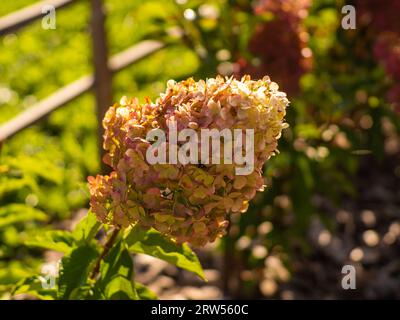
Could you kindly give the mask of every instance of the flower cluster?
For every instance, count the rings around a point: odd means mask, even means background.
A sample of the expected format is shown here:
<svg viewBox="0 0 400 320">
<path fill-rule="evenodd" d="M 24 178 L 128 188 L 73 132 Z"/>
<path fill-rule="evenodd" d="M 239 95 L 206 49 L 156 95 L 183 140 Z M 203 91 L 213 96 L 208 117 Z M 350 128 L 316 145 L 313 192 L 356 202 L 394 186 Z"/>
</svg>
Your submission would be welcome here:
<svg viewBox="0 0 400 320">
<path fill-rule="evenodd" d="M 397 15 L 400 9 L 400 1 L 394 1 L 356 0 L 356 3 L 358 19 L 363 27 L 370 33 L 370 36 L 373 40 L 373 54 L 375 59 L 382 64 L 392 83 L 387 93 L 388 100 L 393 106 L 396 112 L 400 113 L 400 61 L 400 20 Z"/>
<path fill-rule="evenodd" d="M 261 75 L 267 71 L 270 76 L 281 84 L 289 95 L 297 94 L 299 90 L 299 79 L 305 72 L 311 69 L 313 61 L 312 52 L 308 45 L 309 34 L 304 26 L 303 21 L 307 17 L 309 8 L 311 5 L 311 0 L 260 0 L 254 8 L 254 15 L 260 15 L 273 14 L 273 19 L 268 21 L 264 21 L 257 24 L 249 43 L 249 51 L 257 58 L 251 61 L 241 58 L 237 61 L 237 75 L 248 74 L 257 77 Z M 284 56 L 281 52 L 285 52 Z"/>
<path fill-rule="evenodd" d="M 245 212 L 251 199 L 265 187 L 261 169 L 265 162 L 274 154 L 282 129 L 287 125 L 284 121 L 286 107 L 289 103 L 285 93 L 278 91 L 278 85 L 265 76 L 262 80 L 251 80 L 249 76 L 244 76 L 241 80 L 219 77 L 196 82 L 191 78 L 177 83 L 171 80 L 167 83 L 167 90 L 153 103 L 139 104 L 138 100 L 122 98 L 120 102 L 110 107 L 103 121 L 105 132 L 104 136 L 105 162 L 114 170 L 107 176 L 88 177 L 91 196 L 91 207 L 100 221 L 123 228 L 135 223 L 145 228 L 152 227 L 180 243 L 188 242 L 196 246 L 201 246 L 213 241 L 224 234 L 228 225 L 228 214 Z M 235 163 L 205 164 L 150 164 L 146 159 L 146 152 L 153 142 L 146 140 L 146 133 L 155 128 L 167 131 L 169 121 L 175 121 L 179 130 L 189 128 L 197 130 L 206 129 L 254 129 L 254 171 L 248 175 L 235 175 Z"/>
</svg>

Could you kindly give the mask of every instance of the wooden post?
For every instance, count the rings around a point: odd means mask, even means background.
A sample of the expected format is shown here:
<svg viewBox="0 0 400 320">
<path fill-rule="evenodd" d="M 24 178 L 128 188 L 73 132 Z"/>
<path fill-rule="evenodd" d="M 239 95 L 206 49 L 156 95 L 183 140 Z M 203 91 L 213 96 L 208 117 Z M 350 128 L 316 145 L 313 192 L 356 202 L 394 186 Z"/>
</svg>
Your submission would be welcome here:
<svg viewBox="0 0 400 320">
<path fill-rule="evenodd" d="M 102 174 L 103 173 L 107 173 L 110 169 L 102 162 L 103 154 L 103 133 L 102 120 L 109 106 L 111 106 L 113 98 L 112 93 L 112 73 L 108 66 L 108 51 L 105 27 L 105 15 L 103 10 L 102 0 L 91 0 L 92 14 L 91 30 L 92 32 L 94 72 L 94 86 L 96 102 L 98 123 L 98 141 Z"/>
</svg>

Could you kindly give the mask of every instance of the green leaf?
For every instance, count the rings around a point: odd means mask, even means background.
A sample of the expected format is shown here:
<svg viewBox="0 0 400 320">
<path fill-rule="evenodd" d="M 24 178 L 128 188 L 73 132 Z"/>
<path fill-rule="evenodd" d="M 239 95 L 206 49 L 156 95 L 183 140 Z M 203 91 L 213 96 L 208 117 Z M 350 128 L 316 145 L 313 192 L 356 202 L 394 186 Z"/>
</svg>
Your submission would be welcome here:
<svg viewBox="0 0 400 320">
<path fill-rule="evenodd" d="M 39 221 L 47 221 L 47 215 L 43 212 L 37 209 L 35 209 L 29 206 L 16 204 L 12 204 L 1 208 L 0 213 L 0 228 L 13 224 L 21 222 L 25 222 L 34 220 Z"/>
<path fill-rule="evenodd" d="M 14 159 L 10 160 L 10 164 L 14 167 L 23 170 L 24 174 L 33 176 L 37 178 L 41 178 L 50 182 L 57 184 L 61 184 L 63 180 L 63 173 L 62 168 L 50 159 L 43 157 L 19 155 L 18 159 Z"/>
<path fill-rule="evenodd" d="M 97 219 L 94 213 L 90 211 L 89 211 L 85 217 L 79 222 L 72 233 L 72 234 L 76 241 L 80 244 L 90 242 L 96 235 L 101 225 L 101 224 Z"/>
<path fill-rule="evenodd" d="M 98 256 L 97 250 L 90 246 L 82 246 L 75 249 L 68 255 L 63 257 L 61 264 L 60 274 L 59 281 L 59 290 L 58 297 L 62 299 L 68 299 L 70 298 L 79 292 L 80 288 L 85 286 L 87 283 L 87 279 L 89 272 L 89 268 L 94 259 Z"/>
<path fill-rule="evenodd" d="M 138 299 L 133 281 L 133 263 L 132 258 L 122 239 L 121 239 L 112 247 L 110 251 L 105 257 L 100 268 L 100 277 L 96 284 L 95 289 L 96 295 L 109 299 Z"/>
<path fill-rule="evenodd" d="M 166 238 L 160 233 L 154 229 L 144 230 L 138 226 L 134 226 L 127 235 L 125 240 L 128 246 L 129 251 L 135 253 L 143 253 L 164 260 L 181 268 L 192 272 L 199 276 L 201 279 L 206 280 L 200 263 L 196 255 L 187 244 L 179 245 Z"/>
<path fill-rule="evenodd" d="M 24 204 L 16 203 L 12 203 L 14 204 L 11 204 L 0 207 L 0 217 L 5 216 L 16 213 L 21 212 L 28 210 L 33 208 Z"/>
<path fill-rule="evenodd" d="M 128 251 L 123 244 L 121 240 L 114 245 L 104 259 L 100 269 L 101 274 L 100 281 L 106 283 L 110 281 L 114 276 L 123 276 L 127 278 L 131 278 L 133 271 L 133 264 L 132 259 Z"/>
<path fill-rule="evenodd" d="M 32 276 L 22 280 L 16 285 L 11 293 L 14 296 L 20 294 L 27 294 L 32 295 L 40 299 L 45 300 L 52 300 L 56 299 L 57 293 L 55 289 L 43 289 L 42 282 L 38 276 Z"/>
<path fill-rule="evenodd" d="M 75 239 L 74 238 L 71 233 L 65 231 L 59 230 L 51 230 L 45 232 L 36 234 L 32 239 L 29 239 L 24 243 L 28 246 L 43 248 L 60 252 L 67 254 L 73 249 Z"/>
<path fill-rule="evenodd" d="M 0 188 L 0 197 L 2 197 L 6 194 L 10 193 L 17 192 L 24 189 L 28 189 L 34 192 L 34 193 L 38 193 L 39 192 L 39 188 L 37 183 L 32 177 L 28 177 L 18 178 L 7 177 L 1 181 Z"/>
<path fill-rule="evenodd" d="M 5 285 L 18 283 L 20 280 L 24 279 L 33 275 L 31 268 L 25 263 L 21 261 L 16 259 L 7 261 L 6 259 L 1 259 L 6 261 L 0 261 L 0 284 Z"/>
<path fill-rule="evenodd" d="M 117 276 L 112 279 L 107 285 L 105 289 L 105 295 L 107 299 L 112 300 L 138 300 L 138 296 L 133 285 L 131 281 L 126 278 L 122 276 Z"/>
<path fill-rule="evenodd" d="M 135 289 L 138 296 L 140 300 L 158 300 L 158 299 L 157 295 L 142 284 L 137 282 L 135 282 Z"/>
</svg>

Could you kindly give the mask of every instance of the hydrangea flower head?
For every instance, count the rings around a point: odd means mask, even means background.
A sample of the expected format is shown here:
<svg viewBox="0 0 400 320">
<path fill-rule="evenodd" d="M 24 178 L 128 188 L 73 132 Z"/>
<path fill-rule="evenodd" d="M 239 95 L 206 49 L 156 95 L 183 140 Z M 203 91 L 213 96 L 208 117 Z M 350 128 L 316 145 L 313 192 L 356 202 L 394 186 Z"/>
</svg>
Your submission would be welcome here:
<svg viewBox="0 0 400 320">
<path fill-rule="evenodd" d="M 278 90 L 278 85 L 266 77 L 260 80 L 251 80 L 249 76 L 245 76 L 240 80 L 218 77 L 196 82 L 191 78 L 180 82 L 168 81 L 166 91 L 153 103 L 149 100 L 141 105 L 137 99 L 123 99 L 109 108 L 103 121 L 105 132 L 104 136 L 105 162 L 113 169 L 109 175 L 88 177 L 91 197 L 90 206 L 101 222 L 124 228 L 136 223 L 147 229 L 152 227 L 179 243 L 188 242 L 196 246 L 202 246 L 225 234 L 228 224 L 228 215 L 235 213 L 243 213 L 247 210 L 249 201 L 255 196 L 256 192 L 264 189 L 262 168 L 266 161 L 275 153 L 282 129 L 288 125 L 284 121 L 286 108 L 289 102 L 285 93 Z M 235 169 L 238 163 L 224 163 L 222 154 L 220 163 L 215 164 L 211 161 L 207 164 L 196 163 L 178 164 L 162 163 L 150 164 L 146 157 L 147 152 L 154 142 L 146 139 L 148 132 L 154 129 L 168 130 L 171 122 L 175 122 L 178 131 L 189 128 L 201 133 L 202 129 L 232 130 L 237 129 L 252 129 L 254 133 L 254 170 L 246 175 L 237 175 Z M 172 138 L 167 135 L 165 148 L 169 151 L 167 142 Z"/>
</svg>

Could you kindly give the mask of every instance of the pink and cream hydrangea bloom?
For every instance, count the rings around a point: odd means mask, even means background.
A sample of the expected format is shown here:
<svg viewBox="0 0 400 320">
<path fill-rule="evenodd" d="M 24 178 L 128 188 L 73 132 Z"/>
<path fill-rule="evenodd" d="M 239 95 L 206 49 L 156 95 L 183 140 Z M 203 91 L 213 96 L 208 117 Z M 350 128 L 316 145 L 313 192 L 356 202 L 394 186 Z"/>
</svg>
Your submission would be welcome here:
<svg viewBox="0 0 400 320">
<path fill-rule="evenodd" d="M 265 162 L 275 153 L 282 129 L 287 125 L 284 121 L 286 107 L 289 103 L 284 92 L 278 91 L 278 85 L 266 77 L 260 80 L 251 80 L 248 75 L 239 80 L 218 77 L 196 82 L 191 78 L 180 82 L 168 81 L 166 91 L 153 103 L 139 104 L 137 99 L 123 99 L 109 109 L 103 121 L 104 131 L 104 148 L 107 152 L 104 160 L 113 170 L 109 175 L 89 177 L 91 200 L 91 207 L 101 222 L 124 228 L 136 223 L 145 228 L 152 227 L 179 243 L 188 242 L 196 246 L 202 246 L 225 234 L 228 224 L 228 215 L 234 213 L 242 213 L 247 210 L 249 201 L 254 197 L 257 191 L 262 191 L 264 187 L 262 168 Z M 175 121 L 179 130 L 190 128 L 199 131 L 203 129 L 254 129 L 254 171 L 247 175 L 235 175 L 235 163 L 226 165 L 223 161 L 219 164 L 150 164 L 146 159 L 146 152 L 153 142 L 146 140 L 147 132 L 156 128 L 168 131 L 168 125 L 171 121 Z"/>
</svg>

